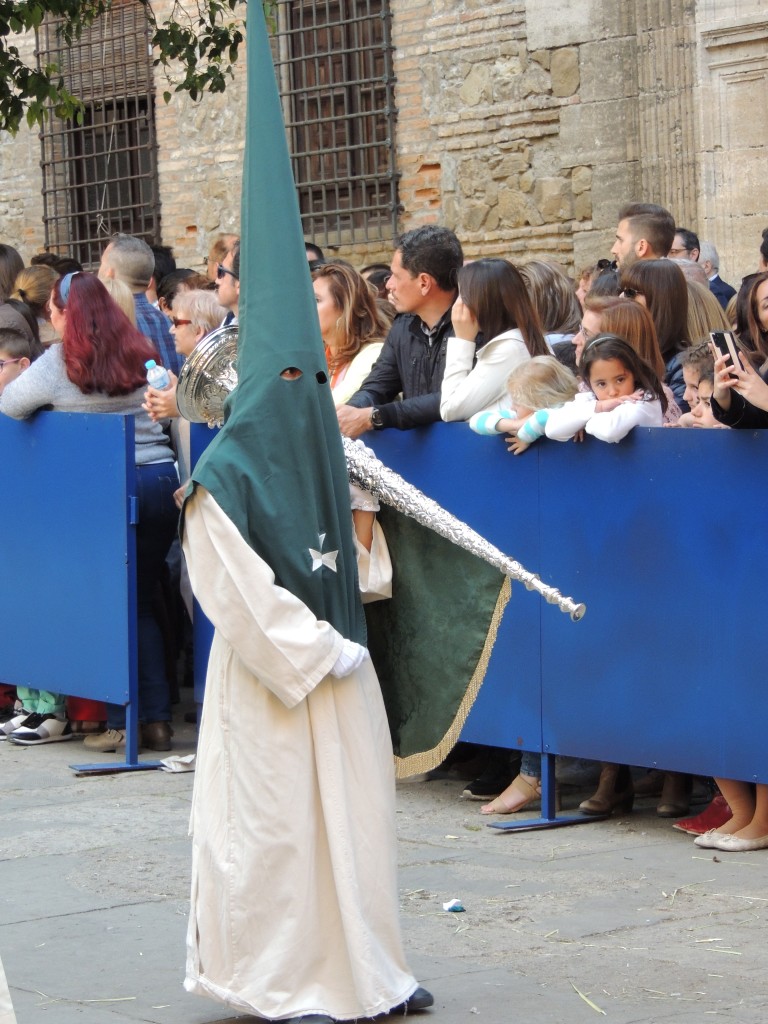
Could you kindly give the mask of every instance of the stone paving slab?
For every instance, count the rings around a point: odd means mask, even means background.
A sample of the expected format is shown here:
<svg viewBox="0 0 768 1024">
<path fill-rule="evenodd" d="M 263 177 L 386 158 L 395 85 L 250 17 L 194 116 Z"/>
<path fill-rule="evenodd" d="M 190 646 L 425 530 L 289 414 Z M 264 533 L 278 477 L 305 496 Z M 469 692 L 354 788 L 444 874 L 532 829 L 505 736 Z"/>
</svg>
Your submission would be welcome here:
<svg viewBox="0 0 768 1024">
<path fill-rule="evenodd" d="M 594 1023 L 603 1017 L 612 1024 L 691 1024 L 713 1019 L 735 1024 L 765 1024 L 768 1014 L 768 854 L 732 855 L 700 850 L 655 815 L 653 800 L 640 803 L 631 814 L 572 828 L 514 834 L 488 829 L 478 803 L 459 799 L 462 782 L 445 779 L 398 786 L 398 832 L 402 918 L 409 959 L 418 978 L 435 994 L 435 1009 L 419 1019 L 449 1024 Z M 230 1024 L 254 1021 L 182 990 L 189 875 L 188 813 L 193 776 L 152 772 L 78 779 L 66 766 L 85 760 L 79 742 L 28 749 L 0 742 L 3 813 L 0 817 L 0 949 L 19 1024 Z M 177 754 L 194 750 L 194 730 L 177 726 Z M 447 914 L 441 905 L 457 896 L 467 912 Z M 566 798 L 572 809 L 583 795 L 574 791 Z"/>
</svg>

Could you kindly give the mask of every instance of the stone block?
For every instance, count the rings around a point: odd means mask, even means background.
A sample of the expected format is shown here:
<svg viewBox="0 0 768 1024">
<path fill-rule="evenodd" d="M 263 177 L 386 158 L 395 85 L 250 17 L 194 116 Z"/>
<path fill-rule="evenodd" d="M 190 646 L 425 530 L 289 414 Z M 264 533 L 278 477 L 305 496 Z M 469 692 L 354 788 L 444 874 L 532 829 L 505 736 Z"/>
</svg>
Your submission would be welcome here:
<svg viewBox="0 0 768 1024">
<path fill-rule="evenodd" d="M 579 167 L 574 167 L 571 176 L 571 188 L 574 195 L 579 195 L 590 189 L 592 184 L 592 169 L 586 165 Z"/>
<path fill-rule="evenodd" d="M 526 21 L 529 50 L 567 46 L 593 39 L 606 39 L 627 33 L 629 23 L 634 21 L 634 5 L 617 0 L 606 2 L 602 0 L 560 0 L 555 4 L 545 3 L 540 0 L 526 0 Z"/>
<path fill-rule="evenodd" d="M 637 96 L 638 92 L 638 49 L 636 36 L 612 40 L 608 43 L 601 41 L 587 43 L 580 48 L 580 97 L 583 103 Z"/>
<path fill-rule="evenodd" d="M 561 112 L 560 150 L 561 166 L 568 167 L 624 162 L 629 159 L 633 142 L 638 137 L 634 121 L 634 109 L 627 100 L 565 106 Z"/>
<path fill-rule="evenodd" d="M 476 203 L 463 208 L 463 226 L 466 231 L 473 232 L 479 231 L 483 226 L 490 209 L 488 205 L 484 203 Z"/>
<path fill-rule="evenodd" d="M 572 219 L 573 199 L 569 181 L 563 178 L 553 178 L 541 177 L 536 180 L 533 190 L 534 201 L 544 220 L 550 224 Z"/>
<path fill-rule="evenodd" d="M 475 65 L 468 73 L 459 91 L 459 96 L 463 103 L 469 106 L 477 106 L 482 100 L 491 101 L 492 95 L 490 68 L 488 65 Z"/>
<path fill-rule="evenodd" d="M 553 95 L 557 97 L 569 97 L 578 92 L 580 81 L 578 50 L 574 48 L 561 48 L 552 54 L 550 71 L 551 77 L 551 86 Z"/>
<path fill-rule="evenodd" d="M 521 227 L 527 225 L 538 226 L 544 223 L 541 214 L 528 195 L 518 192 L 509 190 L 501 193 L 497 209 L 500 220 L 504 228 Z"/>
<path fill-rule="evenodd" d="M 623 163 L 597 163 L 593 168 L 593 176 L 591 193 L 592 203 L 592 222 L 595 229 L 603 232 L 603 237 L 608 241 L 607 250 L 609 251 L 613 244 L 619 208 L 625 203 L 639 200 L 642 195 L 641 180 L 641 168 L 638 161 Z"/>
</svg>

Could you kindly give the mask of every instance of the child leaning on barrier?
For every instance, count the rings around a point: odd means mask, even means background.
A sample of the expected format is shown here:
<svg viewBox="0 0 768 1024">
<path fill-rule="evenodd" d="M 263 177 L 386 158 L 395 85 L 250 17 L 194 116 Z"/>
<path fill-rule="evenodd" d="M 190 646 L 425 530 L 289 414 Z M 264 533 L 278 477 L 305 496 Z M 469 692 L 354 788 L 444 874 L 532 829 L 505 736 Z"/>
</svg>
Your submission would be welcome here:
<svg viewBox="0 0 768 1024">
<path fill-rule="evenodd" d="M 571 401 L 558 408 L 547 410 L 545 429 L 546 436 L 559 441 L 582 440 L 584 432 L 606 442 L 618 442 L 636 426 L 661 427 L 667 403 L 661 381 L 653 368 L 643 360 L 627 342 L 615 335 L 601 334 L 594 338 L 584 347 L 579 364 L 579 372 L 589 391 L 580 393 Z"/>
<path fill-rule="evenodd" d="M 469 422 L 471 429 L 480 434 L 517 434 L 526 425 L 523 437 L 526 447 L 544 434 L 543 427 L 539 428 L 539 413 L 572 400 L 578 391 L 578 383 L 571 371 L 551 355 L 541 355 L 532 358 L 514 369 L 507 379 L 505 400 L 472 416 Z"/>
</svg>

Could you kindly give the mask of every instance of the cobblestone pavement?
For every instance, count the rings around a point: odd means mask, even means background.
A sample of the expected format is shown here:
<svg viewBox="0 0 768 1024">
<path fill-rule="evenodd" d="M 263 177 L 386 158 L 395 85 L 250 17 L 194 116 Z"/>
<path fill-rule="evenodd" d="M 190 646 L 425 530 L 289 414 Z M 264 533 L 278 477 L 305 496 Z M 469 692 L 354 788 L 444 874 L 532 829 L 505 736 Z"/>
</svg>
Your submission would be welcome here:
<svg viewBox="0 0 768 1024">
<path fill-rule="evenodd" d="M 416 975 L 435 995 L 435 1009 L 419 1019 L 447 1024 L 504 1024 L 514 1021 L 580 1024 L 604 1019 L 615 1024 L 685 1024 L 711 1018 L 735 1024 L 765 1024 L 768 1014 L 768 854 L 712 855 L 656 817 L 652 800 L 640 803 L 632 814 L 570 828 L 512 834 L 488 829 L 477 804 L 459 799 L 462 783 L 446 779 L 398 786 L 398 830 L 402 916 L 409 957 Z M 3 813 L 0 825 L 0 949 L 19 1024 L 125 1024 L 207 1024 L 238 1020 L 217 1004 L 186 994 L 182 988 L 189 863 L 187 827 L 192 775 L 151 772 L 78 778 L 67 765 L 90 759 L 75 741 L 33 749 L 0 743 Z M 194 728 L 178 725 L 175 754 L 194 750 Z M 460 898 L 466 913 L 445 913 L 443 902 Z M 575 806 L 585 794 L 566 791 L 565 806 Z"/>
</svg>

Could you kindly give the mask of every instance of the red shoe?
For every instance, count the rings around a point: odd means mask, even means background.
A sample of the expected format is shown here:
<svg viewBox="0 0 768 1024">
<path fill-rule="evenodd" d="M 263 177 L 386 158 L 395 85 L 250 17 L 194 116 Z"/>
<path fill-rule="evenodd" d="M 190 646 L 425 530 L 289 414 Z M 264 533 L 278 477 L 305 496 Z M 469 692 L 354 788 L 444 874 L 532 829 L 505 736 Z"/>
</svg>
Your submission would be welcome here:
<svg viewBox="0 0 768 1024">
<path fill-rule="evenodd" d="M 717 829 L 732 817 L 732 812 L 725 799 L 721 794 L 717 794 L 706 808 L 696 817 L 684 819 L 675 823 L 672 827 L 678 830 L 695 835 L 701 835 L 712 829 Z"/>
</svg>

